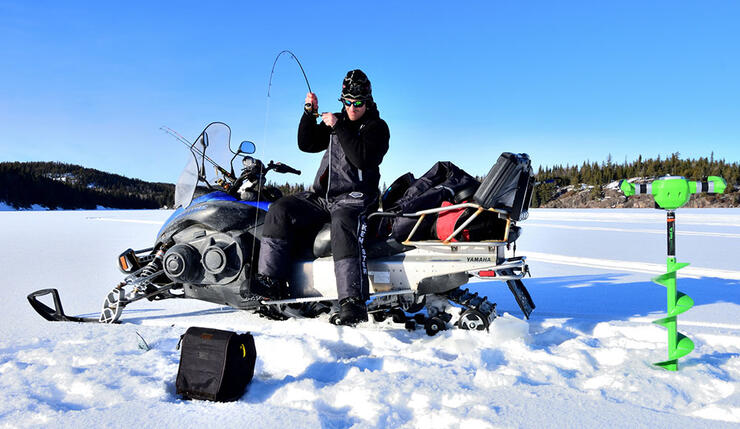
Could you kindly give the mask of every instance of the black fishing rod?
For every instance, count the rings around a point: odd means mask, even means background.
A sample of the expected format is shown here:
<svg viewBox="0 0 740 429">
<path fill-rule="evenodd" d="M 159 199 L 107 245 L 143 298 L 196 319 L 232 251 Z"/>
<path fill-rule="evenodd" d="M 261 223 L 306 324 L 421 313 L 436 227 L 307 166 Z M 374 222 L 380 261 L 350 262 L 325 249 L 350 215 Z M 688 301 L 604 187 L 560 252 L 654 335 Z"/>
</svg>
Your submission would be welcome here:
<svg viewBox="0 0 740 429">
<path fill-rule="evenodd" d="M 222 174 L 230 178 L 234 178 L 234 175 L 227 171 L 210 158 L 205 153 L 195 146 L 195 143 L 191 143 L 184 137 L 174 130 L 166 126 L 161 126 L 159 129 L 170 135 L 185 145 L 191 150 L 193 151 L 204 160 L 208 161 L 210 163 Z M 208 138 L 204 136 L 203 138 Z"/>
<path fill-rule="evenodd" d="M 274 73 L 275 67 L 278 60 L 282 54 L 286 53 L 290 55 L 296 62 L 299 66 L 304 78 L 308 88 L 308 92 L 312 93 L 311 87 L 304 69 L 303 69 L 302 65 L 296 55 L 289 50 L 282 50 L 276 57 L 273 64 L 270 76 L 268 87 L 267 97 L 270 97 L 271 84 Z M 313 107 L 311 103 L 306 103 L 304 107 L 307 111 L 312 111 Z M 313 116 L 318 116 L 318 112 L 313 112 Z"/>
</svg>

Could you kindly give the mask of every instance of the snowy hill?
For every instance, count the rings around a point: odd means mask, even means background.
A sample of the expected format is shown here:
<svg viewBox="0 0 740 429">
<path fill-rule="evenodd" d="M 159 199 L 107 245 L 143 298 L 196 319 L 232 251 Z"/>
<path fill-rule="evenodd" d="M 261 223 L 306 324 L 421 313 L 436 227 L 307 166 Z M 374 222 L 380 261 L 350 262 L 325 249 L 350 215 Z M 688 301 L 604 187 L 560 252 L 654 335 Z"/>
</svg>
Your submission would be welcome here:
<svg viewBox="0 0 740 429">
<path fill-rule="evenodd" d="M 677 211 L 678 261 L 693 263 L 679 273 L 679 289 L 693 297 L 697 305 L 679 318 L 679 330 L 694 340 L 697 349 L 681 361 L 681 370 L 673 374 L 650 365 L 666 357 L 666 330 L 650 322 L 665 312 L 665 290 L 649 280 L 665 268 L 665 214 L 657 210 L 555 210 L 533 209 L 518 243 L 517 254 L 528 256 L 533 277 L 524 280 L 538 308 L 527 322 L 503 283 L 476 283 L 471 287 L 497 302 L 501 317 L 495 320 L 489 333 L 449 330 L 430 338 L 421 329 L 409 332 L 388 320 L 382 323 L 368 322 L 354 328 L 331 326 L 326 318 L 272 322 L 252 314 L 196 301 L 139 302 L 126 308 L 121 326 L 45 322 L 28 305 L 25 296 L 34 289 L 58 287 L 68 314 L 95 316 L 105 294 L 121 279 L 114 260 L 123 249 L 148 247 L 169 211 L 43 212 L 0 212 L 2 247 L 0 258 L 3 280 L 0 322 L 0 427 L 250 427 L 323 428 L 449 427 L 470 428 L 505 427 L 737 427 L 740 422 L 740 267 L 736 261 L 740 240 L 740 209 L 681 209 Z M 207 326 L 254 333 L 258 356 L 255 378 L 244 397 L 230 404 L 180 400 L 173 391 L 180 353 L 175 348 L 180 335 L 190 326 Z M 139 348 L 136 331 L 151 345 L 150 351 Z"/>
<path fill-rule="evenodd" d="M 39 210 L 52 209 L 94 209 L 98 207 L 112 207 L 124 209 L 150 209 L 171 206 L 174 199 L 174 185 L 163 183 L 151 183 L 76 165 L 56 162 L 0 162 L 0 211 L 23 209 Z"/>
<path fill-rule="evenodd" d="M 552 183 L 537 185 L 541 187 L 548 187 L 547 191 L 541 191 L 548 195 L 547 200 L 541 203 L 539 207 L 546 208 L 653 208 L 655 204 L 653 197 L 649 195 L 636 195 L 626 198 L 619 188 L 620 181 L 613 181 L 601 186 L 588 185 L 583 182 L 577 185 L 557 186 Z M 740 207 L 740 190 L 729 185 L 724 194 L 692 194 L 685 208 L 731 208 Z M 654 178 L 647 179 L 641 178 L 632 178 L 628 181 L 640 183 L 652 181 Z"/>
</svg>

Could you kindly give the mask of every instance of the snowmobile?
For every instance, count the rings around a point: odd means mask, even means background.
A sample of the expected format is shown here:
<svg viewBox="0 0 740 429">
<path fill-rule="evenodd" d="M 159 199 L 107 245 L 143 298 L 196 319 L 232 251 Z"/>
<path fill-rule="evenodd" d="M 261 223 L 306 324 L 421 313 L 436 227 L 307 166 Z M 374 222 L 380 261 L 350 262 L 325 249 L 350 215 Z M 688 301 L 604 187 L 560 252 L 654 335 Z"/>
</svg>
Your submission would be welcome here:
<svg viewBox="0 0 740 429">
<path fill-rule="evenodd" d="M 175 210 L 159 231 L 152 247 L 139 250 L 127 249 L 118 258 L 119 269 L 127 275 L 105 298 L 100 318 L 82 318 L 65 315 L 56 289 L 43 289 L 30 294 L 27 298 L 35 310 L 46 320 L 113 323 L 119 321 L 125 307 L 136 301 L 190 298 L 252 311 L 273 319 L 316 316 L 329 312 L 331 322 L 336 324 L 337 298 L 328 224 L 324 226 L 295 265 L 289 283 L 291 299 L 257 301 L 248 299 L 255 276 L 263 222 L 270 204 L 282 196 L 279 189 L 267 185 L 266 177 L 269 172 L 301 174 L 297 170 L 283 163 L 270 161 L 267 165 L 251 156 L 256 150 L 254 143 L 245 141 L 232 150 L 230 129 L 225 123 L 215 122 L 208 125 L 193 143 L 171 130 L 166 131 L 188 146 L 191 156 L 176 185 Z M 406 213 L 395 210 L 380 211 L 370 214 L 368 224 L 404 219 L 414 221 L 414 226 L 407 237 L 369 236 L 366 240 L 370 294 L 368 312 L 376 322 L 391 318 L 411 329 L 421 323 L 431 336 L 447 328 L 453 317 L 447 310 L 458 308 L 460 313 L 453 325 L 466 330 L 486 330 L 497 315 L 495 302 L 461 287 L 472 280 L 505 281 L 527 319 L 535 306 L 521 279 L 529 272 L 525 256 L 505 256 L 520 232 L 517 221 L 526 219 L 533 181 L 527 157 L 524 173 L 511 179 L 512 167 L 492 169 L 472 197 L 468 194 L 465 202 Z M 419 239 L 422 226 L 435 217 L 463 211 L 468 215 L 443 239 Z M 483 214 L 493 216 L 503 225 L 492 239 L 466 242 L 464 236 Z M 39 297 L 52 295 L 54 309 L 42 303 Z M 241 157 L 241 174 L 235 174 L 233 165 Z M 388 200 L 391 188 L 380 200 Z"/>
</svg>

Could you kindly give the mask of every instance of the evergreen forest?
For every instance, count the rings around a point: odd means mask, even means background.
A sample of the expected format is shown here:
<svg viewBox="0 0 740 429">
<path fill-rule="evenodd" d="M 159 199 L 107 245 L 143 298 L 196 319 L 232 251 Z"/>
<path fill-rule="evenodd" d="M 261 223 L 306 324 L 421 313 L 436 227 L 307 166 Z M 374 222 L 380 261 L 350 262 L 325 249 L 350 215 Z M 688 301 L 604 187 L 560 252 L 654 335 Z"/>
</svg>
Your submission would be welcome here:
<svg viewBox="0 0 740 429">
<path fill-rule="evenodd" d="M 736 162 L 729 162 L 715 159 L 713 152 L 709 157 L 701 157 L 697 159 L 680 159 L 680 153 L 676 152 L 663 159 L 659 156 L 655 159 L 643 159 L 641 155 L 633 162 L 614 163 L 610 154 L 606 161 L 599 163 L 586 161 L 579 165 L 558 165 L 547 167 L 540 167 L 536 172 L 536 179 L 538 183 L 534 189 L 531 207 L 539 207 L 559 194 L 558 190 L 567 186 L 584 184 L 593 186 L 593 197 L 598 197 L 604 185 L 620 179 L 641 178 L 648 180 L 668 175 L 685 177 L 691 180 L 702 180 L 710 176 L 718 176 L 724 178 L 728 183 L 727 192 L 736 192 L 740 181 L 740 164 Z"/>
<path fill-rule="evenodd" d="M 152 209 L 173 207 L 175 185 L 167 183 L 151 183 L 76 165 L 56 162 L 1 162 L 0 167 L 0 201 L 15 208 L 27 208 L 38 205 L 54 209 L 94 209 L 98 207 L 121 209 Z M 727 192 L 738 192 L 740 180 L 740 163 L 714 159 L 714 154 L 696 159 L 681 159 L 679 153 L 674 153 L 665 158 L 643 159 L 641 155 L 633 162 L 614 163 L 610 156 L 602 163 L 585 161 L 580 165 L 560 165 L 541 167 L 536 171 L 536 182 L 530 207 L 539 207 L 559 196 L 565 187 L 582 184 L 592 186 L 593 199 L 603 195 L 603 186 L 617 180 L 639 177 L 648 180 L 667 175 L 683 176 L 693 180 L 699 180 L 711 176 L 720 176 L 728 182 Z M 304 184 L 285 184 L 269 183 L 288 195 L 308 190 Z"/>
</svg>

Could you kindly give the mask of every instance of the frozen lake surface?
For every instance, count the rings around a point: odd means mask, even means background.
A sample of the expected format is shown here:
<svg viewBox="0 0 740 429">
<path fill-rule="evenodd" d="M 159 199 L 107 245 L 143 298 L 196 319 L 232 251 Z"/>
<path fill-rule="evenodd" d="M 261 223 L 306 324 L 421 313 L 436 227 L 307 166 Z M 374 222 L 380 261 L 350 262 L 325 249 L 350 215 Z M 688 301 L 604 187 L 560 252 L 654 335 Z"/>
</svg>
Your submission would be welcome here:
<svg viewBox="0 0 740 429">
<path fill-rule="evenodd" d="M 41 288 L 58 287 L 68 315 L 96 316 L 104 295 L 122 279 L 114 260 L 123 249 L 149 247 L 169 211 L 0 211 L 0 270 L 4 280 L 0 310 L 0 427 L 231 427 L 341 428 L 430 427 L 484 428 L 489 427 L 739 427 L 740 411 L 740 209 L 681 209 L 677 211 L 677 261 L 692 264 L 679 272 L 678 288 L 692 297 L 696 306 L 679 317 L 679 329 L 694 341 L 696 349 L 680 361 L 680 372 L 670 373 L 650 365 L 666 358 L 666 329 L 651 323 L 665 312 L 665 290 L 649 280 L 665 270 L 665 213 L 657 210 L 585 210 L 532 210 L 517 244 L 517 255 L 527 255 L 533 276 L 524 280 L 538 308 L 526 322 L 504 283 L 474 283 L 471 288 L 497 302 L 499 315 L 488 334 L 451 329 L 429 338 L 422 329 L 410 332 L 391 322 L 368 322 L 353 328 L 331 326 L 326 318 L 272 322 L 252 314 L 197 301 L 179 300 L 135 303 L 126 308 L 120 325 L 54 323 L 43 320 L 27 305 L 26 294 Z M 238 402 L 228 404 L 180 400 L 173 391 L 179 358 L 176 342 L 189 326 L 205 326 L 254 333 L 258 356 L 255 377 L 246 394 Z M 148 352 L 137 347 L 137 331 L 153 347 Z"/>
</svg>

